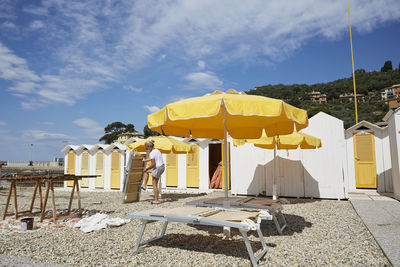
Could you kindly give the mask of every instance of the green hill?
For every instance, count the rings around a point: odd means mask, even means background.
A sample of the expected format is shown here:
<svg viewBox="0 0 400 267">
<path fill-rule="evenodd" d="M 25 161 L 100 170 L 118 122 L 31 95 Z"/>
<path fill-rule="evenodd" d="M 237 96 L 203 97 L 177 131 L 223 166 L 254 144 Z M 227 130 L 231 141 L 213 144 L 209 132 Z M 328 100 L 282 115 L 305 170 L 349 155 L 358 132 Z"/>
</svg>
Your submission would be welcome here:
<svg viewBox="0 0 400 267">
<path fill-rule="evenodd" d="M 355 124 L 354 103 L 347 101 L 340 100 L 339 96 L 342 94 L 353 94 L 353 81 L 351 76 L 348 78 L 340 79 L 332 82 L 313 84 L 312 85 L 302 84 L 285 85 L 283 84 L 259 86 L 247 92 L 248 94 L 259 95 L 275 98 L 282 99 L 293 105 L 307 110 L 310 118 L 320 111 L 323 111 L 343 120 L 346 128 Z M 395 84 L 400 84 L 400 69 L 366 72 L 362 69 L 355 71 L 357 94 L 361 94 L 365 95 L 365 102 L 358 103 L 358 111 L 359 121 L 364 120 L 374 123 L 381 121 L 388 110 L 388 105 L 381 100 L 381 93 L 385 87 L 389 87 Z M 327 103 L 315 103 L 311 101 L 308 92 L 316 91 L 327 95 Z"/>
</svg>

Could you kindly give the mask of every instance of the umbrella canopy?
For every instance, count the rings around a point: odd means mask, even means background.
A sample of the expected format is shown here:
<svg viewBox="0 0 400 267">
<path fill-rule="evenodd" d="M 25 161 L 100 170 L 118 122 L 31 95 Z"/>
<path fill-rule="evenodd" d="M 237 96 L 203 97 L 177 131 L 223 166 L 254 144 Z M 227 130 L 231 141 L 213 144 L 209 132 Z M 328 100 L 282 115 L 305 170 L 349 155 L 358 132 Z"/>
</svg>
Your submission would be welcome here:
<svg viewBox="0 0 400 267">
<path fill-rule="evenodd" d="M 281 100 L 260 96 L 239 93 L 232 89 L 224 93 L 217 91 L 211 94 L 199 97 L 190 98 L 169 104 L 158 111 L 148 116 L 148 125 L 151 129 L 167 135 L 200 138 L 211 138 L 224 139 L 224 118 L 226 121 L 226 130 L 233 138 L 242 139 L 246 138 L 251 139 L 259 138 L 262 134 L 263 128 L 268 136 L 291 134 L 296 126 L 297 131 L 308 126 L 308 119 L 306 111 L 287 104 Z"/>
<path fill-rule="evenodd" d="M 234 145 L 237 146 L 242 145 L 247 142 L 255 144 L 254 146 L 266 149 L 275 149 L 275 145 L 277 149 L 296 149 L 299 147 L 302 149 L 313 149 L 322 147 L 321 141 L 319 138 L 306 134 L 299 132 L 294 132 L 288 135 L 283 135 L 276 137 L 268 137 L 263 131 L 262 137 L 258 139 L 234 139 Z"/>
<path fill-rule="evenodd" d="M 251 139 L 260 138 L 264 129 L 268 136 L 283 135 L 292 133 L 296 127 L 297 131 L 308 126 L 308 119 L 306 111 L 287 104 L 281 100 L 261 96 L 249 95 L 231 89 L 224 93 L 219 91 L 199 97 L 190 98 L 169 104 L 158 111 L 148 116 L 148 127 L 166 135 L 181 136 L 199 138 L 215 138 L 224 140 L 224 154 L 227 155 L 227 136 L 228 132 L 234 138 L 240 139 L 251 138 Z M 227 175 L 224 175 L 225 189 L 225 199 L 228 200 Z M 227 174 L 227 157 L 224 157 L 224 173 Z"/>
<path fill-rule="evenodd" d="M 126 146 L 128 150 L 132 150 L 133 149 L 139 152 L 146 152 L 145 143 L 148 141 L 153 140 L 154 142 L 154 148 L 157 148 L 162 153 L 168 153 L 172 152 L 176 154 L 184 154 L 192 152 L 192 146 L 188 144 L 181 141 L 179 141 L 173 138 L 162 136 L 153 136 L 155 137 L 150 137 L 146 139 L 141 140 L 134 143 L 129 144 Z"/>
<path fill-rule="evenodd" d="M 277 199 L 276 169 L 276 149 L 296 149 L 299 147 L 302 149 L 314 149 L 322 147 L 321 141 L 319 138 L 306 134 L 298 132 L 293 132 L 292 134 L 279 136 L 269 137 L 263 132 L 262 137 L 258 139 L 234 139 L 234 146 L 244 145 L 246 142 L 255 144 L 254 146 L 265 149 L 274 149 L 273 189 L 273 199 Z"/>
</svg>

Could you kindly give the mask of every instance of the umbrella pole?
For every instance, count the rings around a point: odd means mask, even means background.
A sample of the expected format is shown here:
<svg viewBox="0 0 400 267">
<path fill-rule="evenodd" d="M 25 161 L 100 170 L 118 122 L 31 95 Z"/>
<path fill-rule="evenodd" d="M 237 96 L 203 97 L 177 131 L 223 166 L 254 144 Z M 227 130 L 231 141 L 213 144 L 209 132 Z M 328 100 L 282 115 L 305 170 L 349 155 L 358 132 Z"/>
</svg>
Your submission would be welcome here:
<svg viewBox="0 0 400 267">
<path fill-rule="evenodd" d="M 224 177 L 225 195 L 225 200 L 228 201 L 228 170 L 227 166 L 228 160 L 227 162 L 228 152 L 227 134 L 226 115 L 226 111 L 224 107 L 223 118 L 224 136 Z"/>
<path fill-rule="evenodd" d="M 273 200 L 276 200 L 277 198 L 277 192 L 276 175 L 276 152 L 277 146 L 276 141 L 276 137 L 274 137 L 274 153 L 273 174 L 273 197 L 272 195 Z"/>
</svg>

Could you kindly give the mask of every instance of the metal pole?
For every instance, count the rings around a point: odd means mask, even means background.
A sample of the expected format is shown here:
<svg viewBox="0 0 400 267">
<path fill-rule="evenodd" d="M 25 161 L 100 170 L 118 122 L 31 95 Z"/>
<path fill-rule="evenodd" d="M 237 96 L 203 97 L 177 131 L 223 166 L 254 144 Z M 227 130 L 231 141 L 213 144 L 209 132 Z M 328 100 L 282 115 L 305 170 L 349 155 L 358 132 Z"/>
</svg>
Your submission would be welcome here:
<svg viewBox="0 0 400 267">
<path fill-rule="evenodd" d="M 29 165 L 32 166 L 33 165 L 32 158 L 32 150 L 33 144 L 30 144 L 30 156 Z"/>
<path fill-rule="evenodd" d="M 224 137 L 224 174 L 225 196 L 225 200 L 228 201 L 228 170 L 227 166 L 228 162 L 227 160 L 228 154 L 227 155 L 228 147 L 227 138 L 226 111 L 225 106 L 223 106 L 223 119 Z"/>
<path fill-rule="evenodd" d="M 351 24 L 350 15 L 350 3 L 349 5 L 350 0 L 348 0 L 348 10 L 349 28 L 350 39 L 351 49 L 352 65 L 353 83 L 354 95 L 355 109 L 355 113 L 356 125 L 358 122 L 358 114 L 357 105 L 356 88 L 355 76 L 354 65 L 353 49 L 352 42 Z"/>
<path fill-rule="evenodd" d="M 272 195 L 273 200 L 276 200 L 277 198 L 277 192 L 276 175 L 276 151 L 277 147 L 276 141 L 276 137 L 274 136 L 274 151 L 273 168 L 273 197 Z"/>
</svg>

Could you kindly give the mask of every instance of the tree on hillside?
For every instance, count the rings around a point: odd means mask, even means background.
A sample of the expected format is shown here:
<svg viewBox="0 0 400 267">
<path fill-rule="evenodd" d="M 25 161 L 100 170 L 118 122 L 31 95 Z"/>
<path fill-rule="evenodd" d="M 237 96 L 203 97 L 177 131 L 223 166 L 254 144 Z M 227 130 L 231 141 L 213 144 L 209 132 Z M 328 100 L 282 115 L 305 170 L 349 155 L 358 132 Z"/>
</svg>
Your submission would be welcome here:
<svg viewBox="0 0 400 267">
<path fill-rule="evenodd" d="M 385 72 L 392 71 L 393 69 L 392 64 L 393 63 L 389 60 L 385 62 L 383 67 L 381 68 L 381 72 Z"/>
<path fill-rule="evenodd" d="M 110 144 L 117 140 L 119 134 L 127 132 L 135 132 L 135 129 L 133 124 L 125 124 L 121 122 L 114 122 L 110 124 L 109 124 L 104 128 L 105 134 L 105 135 L 100 138 L 99 141 L 104 141 L 105 144 Z"/>
<path fill-rule="evenodd" d="M 143 131 L 145 138 L 152 136 L 160 136 L 161 134 L 155 131 L 153 131 L 147 126 L 149 125 L 145 125 L 144 129 L 143 130 Z"/>
</svg>

